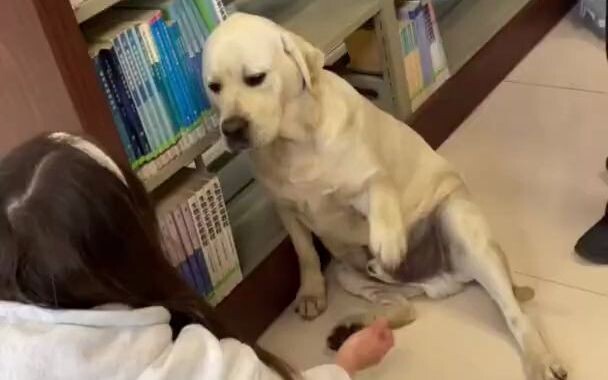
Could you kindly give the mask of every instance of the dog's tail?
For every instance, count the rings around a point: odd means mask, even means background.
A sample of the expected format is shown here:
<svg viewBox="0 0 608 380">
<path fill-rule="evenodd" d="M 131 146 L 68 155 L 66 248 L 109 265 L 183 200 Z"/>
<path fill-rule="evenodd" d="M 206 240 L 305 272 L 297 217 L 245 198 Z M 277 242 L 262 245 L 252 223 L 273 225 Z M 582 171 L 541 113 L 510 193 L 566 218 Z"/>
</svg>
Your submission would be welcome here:
<svg viewBox="0 0 608 380">
<path fill-rule="evenodd" d="M 336 325 L 330 334 L 327 339 L 327 347 L 336 352 L 351 335 L 364 328 L 373 324 L 378 319 L 383 318 L 388 320 L 391 329 L 398 329 L 413 322 L 416 318 L 413 306 L 406 302 L 382 306 L 375 306 L 370 310 L 349 316 L 344 319 Z"/>
</svg>

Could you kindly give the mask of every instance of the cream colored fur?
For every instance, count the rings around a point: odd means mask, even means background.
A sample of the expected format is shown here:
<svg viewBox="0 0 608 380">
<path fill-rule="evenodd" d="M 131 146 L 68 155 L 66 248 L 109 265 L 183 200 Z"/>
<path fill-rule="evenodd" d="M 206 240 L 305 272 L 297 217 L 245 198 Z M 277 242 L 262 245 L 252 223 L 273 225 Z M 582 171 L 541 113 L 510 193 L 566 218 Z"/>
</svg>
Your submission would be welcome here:
<svg viewBox="0 0 608 380">
<path fill-rule="evenodd" d="M 522 350 L 530 380 L 563 380 L 567 373 L 548 350 L 536 329 L 523 312 L 513 292 L 511 278 L 499 247 L 494 241 L 482 213 L 472 201 L 459 175 L 449 163 L 429 147 L 421 137 L 405 124 L 379 109 L 357 93 L 346 81 L 322 68 L 323 54 L 309 43 L 267 20 L 254 16 L 238 14 L 231 17 L 213 33 L 209 40 L 204 56 L 206 81 L 222 84 L 220 93 L 209 93 L 223 120 L 236 116 L 249 120 L 248 134 L 257 177 L 274 199 L 281 217 L 300 258 L 301 286 L 298 298 L 298 313 L 308 319 L 317 317 L 327 307 L 325 284 L 312 239 L 313 233 L 319 236 L 338 261 L 338 278 L 346 290 L 376 303 L 411 308 L 406 297 L 421 292 L 436 298 L 448 296 L 461 290 L 464 283 L 475 280 L 480 283 L 497 303 Z M 421 283 L 397 285 L 389 273 L 405 259 L 408 251 L 408 230 L 415 222 L 425 218 L 440 206 L 439 220 L 445 232 L 453 268 Z M 262 72 L 266 74 L 265 81 L 256 87 L 244 83 L 245 76 Z M 382 284 L 352 268 L 365 269 L 368 265 L 376 276 L 391 284 Z M 366 264 L 365 247 L 369 247 L 375 259 Z M 399 314 L 404 321 L 413 316 L 410 310 Z"/>
</svg>

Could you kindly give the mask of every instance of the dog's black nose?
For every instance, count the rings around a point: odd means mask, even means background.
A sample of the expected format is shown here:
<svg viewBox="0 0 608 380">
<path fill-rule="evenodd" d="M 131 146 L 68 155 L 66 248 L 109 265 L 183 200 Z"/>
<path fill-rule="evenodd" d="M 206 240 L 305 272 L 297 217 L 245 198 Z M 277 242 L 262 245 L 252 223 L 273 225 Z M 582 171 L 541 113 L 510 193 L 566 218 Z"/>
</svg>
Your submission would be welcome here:
<svg viewBox="0 0 608 380">
<path fill-rule="evenodd" d="M 233 151 L 237 151 L 249 148 L 249 121 L 242 117 L 236 116 L 232 116 L 223 121 L 221 125 L 222 132 L 226 138 L 226 141 L 229 147 Z"/>
<path fill-rule="evenodd" d="M 244 135 L 249 126 L 249 122 L 245 118 L 238 116 L 232 116 L 223 121 L 221 125 L 222 132 L 228 137 L 232 135 Z"/>
</svg>

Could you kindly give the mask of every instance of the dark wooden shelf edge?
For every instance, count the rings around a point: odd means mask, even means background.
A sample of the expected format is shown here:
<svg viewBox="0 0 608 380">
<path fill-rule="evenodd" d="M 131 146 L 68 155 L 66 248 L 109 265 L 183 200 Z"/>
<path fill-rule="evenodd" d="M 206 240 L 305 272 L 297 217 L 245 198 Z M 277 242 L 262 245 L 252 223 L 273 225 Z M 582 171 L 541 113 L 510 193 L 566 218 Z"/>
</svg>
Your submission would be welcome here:
<svg viewBox="0 0 608 380">
<path fill-rule="evenodd" d="M 531 0 L 455 74 L 450 77 L 408 120 L 408 124 L 425 138 L 428 143 L 435 149 L 442 144 L 509 73 L 563 17 L 576 3 L 576 0 Z"/>
<path fill-rule="evenodd" d="M 228 328 L 240 338 L 253 343 L 293 300 L 298 289 L 299 283 L 299 274 L 297 258 L 293 247 L 289 239 L 285 239 L 254 271 L 247 276 L 239 286 L 233 290 L 229 296 L 216 307 L 220 321 L 224 322 Z"/>
<path fill-rule="evenodd" d="M 435 148 L 441 145 L 486 97 L 545 35 L 556 25 L 571 8 L 575 4 L 575 0 L 532 0 L 458 72 L 449 79 L 428 101 L 424 103 L 410 119 L 410 125 L 416 130 Z M 293 302 L 299 286 L 299 275 L 297 258 L 291 242 L 286 238 L 217 308 L 220 319 L 241 338 L 251 342 L 255 341 L 285 309 Z"/>
</svg>

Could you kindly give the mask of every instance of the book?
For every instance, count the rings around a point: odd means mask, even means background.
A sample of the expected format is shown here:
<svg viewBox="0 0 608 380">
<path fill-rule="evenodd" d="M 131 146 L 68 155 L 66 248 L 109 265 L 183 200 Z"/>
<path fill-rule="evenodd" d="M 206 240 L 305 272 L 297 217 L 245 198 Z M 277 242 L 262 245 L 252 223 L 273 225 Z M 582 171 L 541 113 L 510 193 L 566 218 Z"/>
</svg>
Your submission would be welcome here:
<svg viewBox="0 0 608 380">
<path fill-rule="evenodd" d="M 195 3 L 204 22 L 207 28 L 207 30 L 212 31 L 216 28 L 219 23 L 219 19 L 212 4 L 211 5 L 211 0 L 195 0 Z"/>
<path fill-rule="evenodd" d="M 438 77 L 444 77 L 447 70 L 447 63 L 432 3 L 428 0 L 408 2 L 397 11 L 401 26 L 400 29 L 404 55 L 404 64 L 410 97 L 414 98 L 426 89 L 435 83 Z"/>
<path fill-rule="evenodd" d="M 129 132 L 131 141 L 138 157 L 134 167 L 136 168 L 143 163 L 150 153 L 151 149 L 135 106 L 135 104 L 127 85 L 125 76 L 121 70 L 114 46 L 107 51 L 101 51 L 100 53 L 106 55 L 104 61 L 108 73 L 108 77 L 115 91 L 117 101 L 122 115 Z"/>
<path fill-rule="evenodd" d="M 192 275 L 194 286 L 198 294 L 203 296 L 209 291 L 207 291 L 201 270 L 198 265 L 196 258 L 196 254 L 188 231 L 184 217 L 181 210 L 181 206 L 178 205 L 171 213 L 175 223 L 183 249 L 185 260 L 185 264 Z"/>
<path fill-rule="evenodd" d="M 201 276 L 204 290 L 204 296 L 209 298 L 213 296 L 213 285 L 209 271 L 204 256 L 201 239 L 195 225 L 193 213 L 190 208 L 190 203 L 189 199 L 181 203 L 181 210 L 189 237 L 192 244 L 194 258 L 196 266 Z M 190 197 L 196 199 L 196 195 Z"/>
<path fill-rule="evenodd" d="M 168 214 L 171 218 L 164 217 L 167 233 L 172 240 L 169 245 L 177 252 L 179 257 L 185 257 L 181 266 L 187 269 L 188 282 L 214 306 L 231 292 L 243 278 L 231 233 L 227 228 L 229 223 L 222 195 L 216 192 L 220 189 L 219 179 L 198 173 L 192 169 L 185 169 L 174 176 L 171 193 L 161 197 L 158 203 L 157 211 L 160 218 Z M 182 246 L 176 246 L 177 241 Z"/>
<path fill-rule="evenodd" d="M 167 240 L 169 244 L 169 250 L 168 254 L 173 256 L 178 268 L 184 279 L 192 289 L 197 290 L 197 285 L 191 268 L 187 261 L 186 254 L 180 238 L 178 230 L 172 215 L 170 213 L 162 217 L 167 233 Z"/>
<path fill-rule="evenodd" d="M 90 54 L 93 59 L 98 80 L 109 103 L 113 121 L 118 131 L 119 137 L 126 151 L 129 163 L 133 164 L 137 159 L 132 143 L 120 110 L 118 104 L 113 87 L 111 86 L 107 71 L 107 66 L 104 62 L 104 56 L 99 54 L 100 50 L 108 50 L 106 45 L 96 45 L 90 49 Z"/>
<path fill-rule="evenodd" d="M 215 176 L 210 179 L 211 190 L 210 199 L 212 220 L 217 234 L 221 244 L 222 250 L 228 263 L 229 270 L 220 289 L 217 292 L 219 297 L 224 297 L 228 294 L 241 282 L 243 278 L 239 260 L 231 229 L 219 179 Z"/>
</svg>

